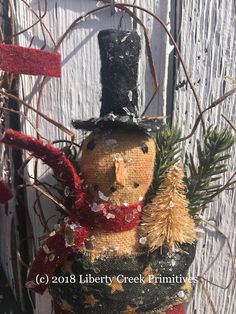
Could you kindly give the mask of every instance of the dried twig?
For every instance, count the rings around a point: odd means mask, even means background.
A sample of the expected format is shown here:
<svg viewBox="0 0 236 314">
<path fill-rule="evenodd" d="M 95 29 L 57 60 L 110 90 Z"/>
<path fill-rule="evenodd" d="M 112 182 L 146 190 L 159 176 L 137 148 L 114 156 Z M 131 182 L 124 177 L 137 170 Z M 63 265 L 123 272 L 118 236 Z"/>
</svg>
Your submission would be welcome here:
<svg viewBox="0 0 236 314">
<path fill-rule="evenodd" d="M 205 294 L 212 310 L 213 314 L 217 314 L 215 306 L 210 296 L 209 292 L 205 286 L 204 285 L 201 279 L 202 278 L 198 278 L 199 283 L 200 283 Z"/>
<path fill-rule="evenodd" d="M 46 115 L 40 112 L 36 109 L 24 101 L 17 97 L 9 93 L 5 92 L 6 91 L 0 88 L 0 94 L 1 94 L 11 99 L 12 99 L 35 112 L 40 116 L 44 118 L 46 120 L 54 125 L 73 138 L 74 138 L 74 133 L 68 129 L 58 122 L 50 118 Z M 37 129 L 37 126 L 36 127 Z"/>
<path fill-rule="evenodd" d="M 220 104 L 228 97 L 232 95 L 236 92 L 236 88 L 233 88 L 233 89 L 226 93 L 222 96 L 216 100 L 208 107 L 201 112 L 196 119 L 196 120 L 192 129 L 192 130 L 189 135 L 186 136 L 180 139 L 180 142 L 185 141 L 191 137 L 192 137 L 196 130 L 200 121 L 201 121 L 201 118 L 204 113 Z"/>
<path fill-rule="evenodd" d="M 4 40 L 4 35 L 1 24 L 0 27 L 0 42 L 2 43 Z"/>
<path fill-rule="evenodd" d="M 23 112 L 16 110 L 5 107 L 2 107 L 1 110 L 11 112 L 18 114 L 24 118 L 32 127 L 39 136 L 43 139 L 47 141 L 49 141 L 49 139 L 45 138 L 34 125 L 33 122 L 30 121 L 30 120 Z"/>
<path fill-rule="evenodd" d="M 236 171 L 225 184 L 219 189 L 217 189 L 217 190 L 211 197 L 212 199 L 219 194 L 231 186 L 236 182 L 236 180 L 232 181 L 233 177 L 236 175 Z"/>
<path fill-rule="evenodd" d="M 228 289 L 232 283 L 233 280 L 235 276 L 235 260 L 232 249 L 231 245 L 230 245 L 228 237 L 217 227 L 213 225 L 207 221 L 202 218 L 201 221 L 205 223 L 213 228 L 224 238 L 226 242 L 230 253 L 231 259 L 232 265 L 231 263 L 232 269 L 232 274 L 230 279 L 228 283 L 224 286 L 214 283 L 211 281 L 207 279 L 202 276 L 198 276 L 197 278 L 201 280 L 203 280 L 215 286 L 224 290 Z"/>
<path fill-rule="evenodd" d="M 47 197 L 49 199 L 55 204 L 61 208 L 66 214 L 67 216 L 71 214 L 70 213 L 67 209 L 62 203 L 57 200 L 52 196 L 48 193 L 35 184 L 30 182 L 31 181 L 25 180 L 27 183 L 24 185 L 19 185 L 19 187 L 31 187 L 38 191 L 43 195 Z"/>
<path fill-rule="evenodd" d="M 49 233 L 50 231 L 50 229 L 48 225 L 47 221 L 45 217 L 44 212 L 41 201 L 40 197 L 41 195 L 38 190 L 35 191 L 36 195 L 36 201 L 35 206 L 37 203 L 39 210 L 40 216 L 42 219 L 43 226 L 44 228 L 44 233 L 45 231 Z M 55 199 L 51 194 L 52 193 L 49 193 L 45 191 L 47 194 L 44 195 L 48 197 L 47 195 L 51 195 L 52 198 Z"/>
<path fill-rule="evenodd" d="M 163 28 L 170 39 L 175 48 L 181 64 L 182 64 L 183 69 L 187 80 L 191 88 L 195 98 L 199 112 L 202 113 L 202 110 L 199 98 L 197 94 L 194 86 L 192 82 L 188 73 L 186 65 L 182 57 L 179 49 L 173 37 L 166 26 L 164 22 L 156 15 L 151 11 L 139 6 L 130 4 L 126 4 L 116 3 L 115 6 L 122 9 L 122 8 L 127 7 L 135 8 L 145 12 L 150 15 L 156 20 L 158 21 Z M 201 114 L 201 120 L 203 128 L 203 132 L 205 133 L 206 131 L 206 129 L 204 121 Z"/>
<path fill-rule="evenodd" d="M 77 148 L 81 148 L 81 145 L 78 144 L 72 141 L 66 140 L 56 140 L 52 142 L 52 144 L 63 143 L 67 143 L 70 145 L 67 147 L 71 147 L 73 145 L 79 147 Z"/>
<path fill-rule="evenodd" d="M 22 179 L 25 183 L 22 187 L 22 185 L 17 186 L 17 189 L 19 189 L 23 187 L 27 187 L 28 186 L 30 181 L 24 177 L 23 172 L 23 171 L 27 165 L 33 158 L 33 156 L 31 155 L 22 163 L 21 167 L 17 170 L 18 176 L 22 178 Z M 43 227 L 49 232 L 51 231 L 47 225 L 46 219 L 43 212 L 42 208 L 40 208 L 40 214 L 38 214 L 35 208 L 36 204 L 36 203 L 38 200 L 37 198 L 34 204 L 34 211 L 35 213 L 38 217 Z M 37 191 L 36 192 L 37 194 Z"/>
<path fill-rule="evenodd" d="M 31 25 L 31 26 L 20 32 L 14 35 L 17 36 L 27 31 L 39 23 L 41 23 L 42 26 L 48 34 L 55 48 L 56 43 L 52 36 L 49 30 L 46 26 L 43 21 L 43 19 L 45 16 L 47 12 L 47 0 L 45 0 L 45 11 L 43 15 L 41 16 L 38 15 L 30 6 L 25 0 L 21 0 L 32 12 L 36 17 L 37 19 L 37 21 Z"/>
<path fill-rule="evenodd" d="M 230 120 L 223 114 L 221 114 L 221 115 L 231 127 L 236 133 L 236 128 Z"/>
<path fill-rule="evenodd" d="M 60 38 L 55 47 L 55 51 L 58 51 L 59 48 L 62 43 L 67 36 L 74 28 L 79 22 L 85 20 L 88 16 L 92 15 L 92 14 L 109 7 L 110 9 L 110 5 L 104 5 L 104 6 L 96 8 L 85 13 L 80 16 L 73 21 L 64 33 Z"/>
<path fill-rule="evenodd" d="M 46 46 L 46 37 L 45 32 L 42 21 L 42 16 L 43 16 L 45 16 L 47 11 L 47 1 L 45 1 L 45 10 L 43 15 L 42 15 L 41 10 L 40 0 L 38 0 L 38 5 L 39 17 L 40 17 L 39 21 L 42 33 L 44 40 L 44 45 L 40 48 L 43 50 Z"/>
<path fill-rule="evenodd" d="M 37 21 L 32 24 L 32 25 L 28 27 L 23 30 L 13 34 L 12 35 L 10 39 L 11 39 L 16 37 L 26 32 L 32 28 L 39 23 L 40 23 L 40 22 L 45 16 L 47 12 L 46 11 L 46 7 L 47 7 L 46 3 L 47 3 L 45 0 L 45 10 L 44 14 L 39 17 L 36 12 L 32 9 L 31 9 L 29 4 L 24 0 L 21 0 L 33 13 L 38 19 Z M 9 38 L 6 38 L 4 41 L 4 42 L 8 40 L 9 40 Z M 45 24 L 44 27 L 45 28 L 46 28 Z M 52 38 L 51 38 L 53 42 L 54 42 Z"/>
<path fill-rule="evenodd" d="M 103 9 L 107 7 L 110 7 L 110 5 L 105 5 L 105 6 L 97 8 L 94 9 L 83 14 L 74 20 L 64 33 L 60 38 L 59 40 L 55 45 L 54 51 L 58 51 L 60 47 L 60 46 L 66 37 L 80 21 L 82 21 L 87 17 L 94 13 Z M 50 79 L 49 77 L 44 77 L 40 85 L 39 90 L 39 95 L 37 101 L 37 109 L 39 112 L 41 99 L 42 98 L 43 90 L 46 84 Z M 40 126 L 39 125 L 39 117 L 37 114 L 36 119 L 36 127 Z M 21 0 L 23 1 L 25 0 Z"/>
<path fill-rule="evenodd" d="M 232 96 L 236 91 L 236 87 L 227 92 L 217 99 L 211 104 L 211 108 L 215 107 L 217 105 L 223 101 L 230 96 Z"/>
</svg>

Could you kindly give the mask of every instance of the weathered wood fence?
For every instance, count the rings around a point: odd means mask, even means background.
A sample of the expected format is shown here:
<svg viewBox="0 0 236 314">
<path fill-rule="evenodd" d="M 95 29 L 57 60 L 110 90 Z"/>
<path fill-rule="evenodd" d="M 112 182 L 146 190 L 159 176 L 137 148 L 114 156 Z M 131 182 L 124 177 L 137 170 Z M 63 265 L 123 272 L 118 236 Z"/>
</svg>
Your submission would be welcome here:
<svg viewBox="0 0 236 314">
<path fill-rule="evenodd" d="M 235 60 L 236 42 L 235 38 L 236 24 L 236 4 L 235 0 L 221 1 L 207 0 L 203 1 L 183 0 L 184 1 L 170 0 L 163 1 L 157 0 L 128 0 L 119 2 L 133 3 L 144 7 L 161 17 L 177 41 L 186 64 L 190 76 L 203 107 L 207 107 L 216 99 L 236 85 L 236 64 Z M 119 11 L 111 17 L 111 9 L 107 8 L 84 19 L 69 32 L 59 47 L 62 57 L 62 78 L 46 80 L 42 88 L 43 77 L 20 75 L 18 88 L 20 97 L 40 111 L 69 128 L 72 118 L 87 118 L 99 116 L 101 88 L 100 83 L 100 62 L 97 38 L 100 29 L 111 28 L 131 29 L 134 24 L 127 14 Z M 172 45 L 162 27 L 148 15 L 136 9 L 137 16 L 142 20 L 148 31 L 160 84 L 160 88 L 147 113 L 149 115 L 169 115 L 169 120 L 180 125 L 185 135 L 189 134 L 199 113 L 191 90 Z M 90 0 L 43 0 L 13 1 L 9 0 L 10 5 L 8 9 L 15 22 L 15 32 L 27 31 L 16 37 L 16 44 L 52 50 L 61 36 L 78 16 L 102 4 L 102 1 Z M 15 199 L 0 210 L 0 242 L 1 262 L 16 297 L 27 308 L 22 292 L 22 278 L 25 274 L 15 252 L 28 240 L 28 256 L 32 258 L 33 246 L 30 237 L 34 236 L 36 247 L 40 243 L 39 239 L 46 233 L 35 210 L 40 212 L 39 204 L 35 204 L 35 191 L 29 187 L 25 191 L 25 202 L 20 204 Z M 195 262 L 191 269 L 191 276 L 202 276 L 219 285 L 226 286 L 232 276 L 231 257 L 224 237 L 214 229 L 204 224 L 202 236 L 198 244 Z M 231 314 L 236 313 L 235 281 L 225 290 L 203 281 L 204 289 L 199 282 L 195 287 L 194 292 L 187 309 L 188 314 L 209 314 L 213 313 L 205 290 L 207 290 L 218 313 Z M 235 254 L 236 249 L 235 228 L 235 192 L 230 190 L 223 193 L 207 210 L 204 218 L 222 231 L 227 236 Z M 221 127 L 228 125 L 223 115 L 236 124 L 235 95 L 203 115 L 207 125 L 215 124 Z M 143 109 L 153 93 L 150 71 L 148 65 L 144 37 L 142 32 L 143 44 L 139 75 L 139 100 Z M 31 111 L 21 106 L 21 110 L 38 129 L 41 135 L 50 140 L 66 139 L 66 134 Z M 50 313 L 51 304 L 49 295 L 35 297 L 35 313 L 39 314 Z M 1 148 L 1 156 L 3 171 L 7 176 L 7 153 L 13 160 L 10 173 L 14 178 L 14 168 L 18 157 Z M 196 138 L 202 138 L 201 126 L 197 128 L 196 134 L 184 143 L 183 151 L 193 151 L 196 147 Z M 46 217 L 52 227 L 57 217 L 51 217 L 55 214 L 49 201 L 44 198 L 42 206 Z M 35 135 L 35 131 L 25 118 L 20 116 L 20 128 L 28 134 Z M 43 178 L 49 173 L 47 167 L 39 163 L 37 169 L 37 176 Z M 27 166 L 27 171 L 30 176 L 35 177 L 35 161 L 31 160 Z M 1 16 L 6 15 L 7 1 L 1 1 Z M 236 170 L 235 158 L 229 165 L 231 175 Z M 22 216 L 27 223 L 27 228 L 22 231 Z M 41 22 L 30 28 L 41 17 Z M 6 125 L 11 125 L 11 115 Z M 27 237 L 22 239 L 24 232 Z M 23 154 L 23 160 L 28 155 Z M 225 180 L 230 176 L 229 172 Z"/>
</svg>

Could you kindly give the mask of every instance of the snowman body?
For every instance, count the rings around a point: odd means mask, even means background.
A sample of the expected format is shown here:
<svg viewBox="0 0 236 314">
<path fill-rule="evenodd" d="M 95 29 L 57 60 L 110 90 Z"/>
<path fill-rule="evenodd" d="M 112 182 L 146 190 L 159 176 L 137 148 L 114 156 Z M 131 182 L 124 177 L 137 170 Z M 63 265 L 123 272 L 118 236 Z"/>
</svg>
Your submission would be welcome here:
<svg viewBox="0 0 236 314">
<path fill-rule="evenodd" d="M 180 302 L 178 294 L 183 286 L 182 278 L 186 277 L 188 268 L 194 256 L 194 246 L 184 244 L 178 254 L 171 254 L 167 247 L 150 252 L 146 244 L 146 238 L 141 235 L 139 231 L 140 220 L 136 220 L 135 225 L 130 225 L 137 214 L 141 217 L 143 208 L 145 204 L 145 196 L 153 180 L 154 166 L 156 154 L 156 142 L 144 132 L 127 130 L 114 129 L 100 132 L 94 132 L 84 140 L 80 165 L 85 185 L 92 199 L 91 206 L 91 211 L 103 211 L 104 218 L 109 225 L 113 226 L 118 211 L 125 210 L 131 205 L 133 210 L 126 215 L 120 225 L 120 229 L 103 227 L 99 221 L 94 223 L 90 237 L 85 242 L 85 246 L 73 254 L 57 272 L 55 276 L 68 283 L 63 285 L 58 282 L 51 283 L 49 290 L 52 296 L 62 309 L 72 313 L 161 313 L 172 304 Z M 111 209 L 108 213 L 103 207 L 104 202 L 109 202 Z M 188 287 L 182 288 L 187 291 Z M 185 291 L 182 296 L 184 300 Z"/>
</svg>

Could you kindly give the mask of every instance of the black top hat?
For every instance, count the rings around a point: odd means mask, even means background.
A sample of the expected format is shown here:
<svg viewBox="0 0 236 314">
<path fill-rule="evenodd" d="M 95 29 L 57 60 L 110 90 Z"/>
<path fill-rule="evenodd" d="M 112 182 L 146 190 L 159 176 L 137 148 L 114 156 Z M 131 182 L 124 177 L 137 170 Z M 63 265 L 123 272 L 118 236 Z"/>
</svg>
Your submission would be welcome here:
<svg viewBox="0 0 236 314">
<path fill-rule="evenodd" d="M 78 120 L 72 120 L 72 125 L 77 129 L 83 129 L 91 131 L 95 129 L 112 129 L 117 127 L 141 129 L 148 133 L 156 132 L 162 124 L 159 119 L 143 119 L 139 117 L 137 83 L 138 69 L 138 65 L 140 50 L 140 36 L 134 31 L 128 31 L 109 29 L 98 32 L 98 36 L 102 66 L 101 69 L 102 95 L 101 99 L 102 103 L 99 118 L 93 118 L 86 121 Z"/>
</svg>

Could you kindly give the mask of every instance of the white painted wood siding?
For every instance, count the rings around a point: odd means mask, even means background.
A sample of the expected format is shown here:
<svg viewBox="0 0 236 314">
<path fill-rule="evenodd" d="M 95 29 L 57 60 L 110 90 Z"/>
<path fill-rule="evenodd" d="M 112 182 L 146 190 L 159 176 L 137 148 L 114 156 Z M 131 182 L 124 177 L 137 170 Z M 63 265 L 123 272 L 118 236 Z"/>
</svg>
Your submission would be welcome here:
<svg viewBox="0 0 236 314">
<path fill-rule="evenodd" d="M 223 79 L 225 75 L 236 77 L 234 52 L 235 48 L 235 4 L 233 0 L 223 2 L 210 0 L 200 1 L 177 1 L 178 7 L 175 17 L 179 25 L 179 39 L 181 50 L 187 63 L 190 74 L 204 106 L 210 105 L 210 101 L 223 94 Z M 88 118 L 99 115 L 101 88 L 100 83 L 100 62 L 97 38 L 98 31 L 105 28 L 115 27 L 119 24 L 122 14 L 118 13 L 112 17 L 108 8 L 81 23 L 67 36 L 60 48 L 62 56 L 62 79 L 52 78 L 45 86 L 40 106 L 40 110 L 69 128 L 71 118 Z M 225 283 L 230 276 L 229 254 L 226 248 L 221 250 L 223 239 L 213 231 L 204 235 L 200 241 L 194 267 L 191 272 L 193 276 L 204 273 L 220 250 L 221 254 L 205 275 L 217 282 Z M 158 24 L 145 14 L 139 13 L 139 17 L 148 28 L 158 71 L 158 77 L 161 85 L 160 90 L 148 113 L 153 115 L 166 113 L 167 86 L 169 42 Z M 50 31 L 56 42 L 71 23 L 81 14 L 95 7 L 98 1 L 90 0 L 48 0 L 47 13 L 43 20 Z M 234 221 L 235 217 L 235 195 L 231 192 L 226 192 L 206 213 L 208 219 L 215 220 L 215 224 L 228 235 L 235 253 Z M 175 122 L 183 126 L 183 133 L 187 134 L 190 130 L 197 113 L 196 106 L 190 90 L 184 87 L 177 90 L 175 94 L 173 117 Z M 233 285 L 225 292 L 218 288 L 209 286 L 209 291 L 216 305 L 217 313 L 232 314 L 236 312 L 234 301 L 235 294 Z M 21 97 L 36 107 L 41 78 L 22 75 L 20 87 Z M 143 42 L 143 48 L 140 66 L 140 101 L 144 107 L 151 95 L 151 85 L 149 69 L 146 67 L 147 61 Z M 136 4 L 141 5 L 159 15 L 168 25 L 170 17 L 170 7 L 173 1 L 137 0 Z M 204 294 L 198 284 L 186 314 L 207 314 L 212 312 Z M 25 29 L 36 21 L 35 17 L 22 1 L 15 1 L 17 31 Z M 18 44 L 28 47 L 33 37 L 32 47 L 42 48 L 44 42 L 41 28 L 39 24 L 18 37 Z M 231 98 L 222 106 L 209 113 L 209 119 L 208 123 L 217 123 L 226 125 L 220 117 L 222 111 L 235 122 L 235 98 Z M 38 239 L 43 233 L 39 220 L 33 212 L 34 192 L 28 187 L 27 192 L 29 210 L 33 227 L 36 244 L 40 245 Z M 51 140 L 66 138 L 65 134 L 41 118 L 39 130 L 42 135 Z M 45 296 L 36 296 L 36 314 L 50 313 L 50 298 L 45 292 Z M 38 1 L 44 12 L 44 0 L 32 0 L 27 2 L 38 13 Z M 22 129 L 28 134 L 35 135 L 35 132 L 29 124 L 22 120 Z M 130 20 L 125 14 L 122 24 L 122 28 L 131 28 Z M 45 207 L 46 216 L 50 217 L 54 213 L 47 201 Z M 46 33 L 46 49 L 53 49 L 53 44 Z M 194 149 L 194 138 L 183 147 L 188 150 Z M 32 122 L 35 123 L 35 114 L 28 110 L 24 110 Z M 45 175 L 46 168 L 39 162 L 39 174 Z M 185 79 L 180 69 L 177 78 L 177 84 Z M 33 175 L 33 161 L 28 166 L 29 173 Z M 226 81 L 226 90 L 231 89 L 230 83 Z M 230 167 L 232 171 L 235 166 L 231 163 Z M 201 136 L 200 130 L 196 136 Z M 134 0 L 127 0 L 129 4 Z"/>
<path fill-rule="evenodd" d="M 180 1 L 178 15 L 180 16 L 178 34 L 181 51 L 190 73 L 191 78 L 199 96 L 203 107 L 208 107 L 212 101 L 220 97 L 225 92 L 233 88 L 232 80 L 224 78 L 228 76 L 235 80 L 236 76 L 236 60 L 235 56 L 236 46 L 235 36 L 236 26 L 236 4 L 235 0 L 223 1 L 215 1 L 211 0 L 201 1 Z M 231 257 L 223 237 L 208 225 L 198 244 L 196 257 L 191 272 L 192 276 L 202 275 L 215 283 L 226 286 L 232 276 Z M 236 248 L 235 228 L 236 206 L 236 200 L 235 191 L 226 191 L 218 197 L 212 205 L 206 210 L 204 218 L 219 228 L 228 238 L 235 256 Z M 173 120 L 181 126 L 185 135 L 189 134 L 198 113 L 197 106 L 190 88 L 185 86 L 175 91 Z M 236 313 L 235 279 L 229 289 L 223 290 L 210 284 L 205 284 L 215 306 L 217 313 L 232 314 Z M 212 110 L 205 114 L 204 118 L 207 125 L 214 124 L 222 128 L 228 125 L 221 116 L 222 112 L 236 125 L 236 96 L 234 95 Z M 200 284 L 197 284 L 187 312 L 189 314 L 213 314 L 212 310 Z M 184 152 L 188 152 L 196 148 L 196 138 L 202 138 L 202 129 L 199 125 L 195 136 L 183 144 Z M 229 165 L 230 170 L 224 178 L 224 182 L 236 171 L 235 146 L 231 152 L 233 157 Z M 176 84 L 186 81 L 181 68 L 177 74 Z"/>
</svg>

